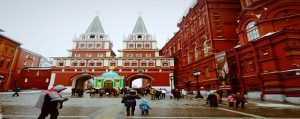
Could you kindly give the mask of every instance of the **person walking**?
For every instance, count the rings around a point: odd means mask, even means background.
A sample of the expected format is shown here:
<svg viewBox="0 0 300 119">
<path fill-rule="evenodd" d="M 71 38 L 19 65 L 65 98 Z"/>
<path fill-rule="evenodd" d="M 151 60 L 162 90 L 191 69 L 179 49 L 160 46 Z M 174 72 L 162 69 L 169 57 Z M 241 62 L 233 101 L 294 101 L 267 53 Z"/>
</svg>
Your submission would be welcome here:
<svg viewBox="0 0 300 119">
<path fill-rule="evenodd" d="M 68 98 L 63 98 L 60 94 L 60 92 L 67 88 L 65 88 L 63 85 L 57 85 L 52 88 L 48 90 L 42 92 L 39 97 L 37 102 L 36 105 L 37 108 L 41 108 L 41 113 L 38 118 L 39 119 L 45 119 L 50 113 L 50 119 L 57 119 L 59 113 L 58 109 L 61 109 L 63 106 L 63 102 L 68 100 Z"/>
<path fill-rule="evenodd" d="M 186 96 L 187 98 L 187 92 L 183 89 L 182 90 L 181 92 L 182 96 L 183 100 Z"/>
<path fill-rule="evenodd" d="M 125 95 L 125 98 L 124 96 L 122 102 L 126 102 L 125 103 L 126 108 L 127 116 L 130 116 L 130 111 L 131 109 L 131 113 L 132 117 L 134 114 L 136 103 L 136 99 L 140 99 L 142 97 L 138 95 L 137 95 L 135 90 L 130 90 L 128 94 Z"/>
<path fill-rule="evenodd" d="M 76 95 L 76 88 L 72 88 L 71 90 L 72 94 L 72 96 Z"/>
<path fill-rule="evenodd" d="M 19 96 L 18 92 L 20 92 L 20 88 L 17 86 L 13 89 L 14 93 L 12 96 L 13 98 L 15 95 Z"/>
<path fill-rule="evenodd" d="M 211 93 L 212 94 L 208 95 L 207 100 L 207 104 L 209 101 L 210 107 L 218 107 L 217 98 L 215 94 Z"/>
<path fill-rule="evenodd" d="M 139 108 L 141 109 L 142 115 L 144 115 L 145 111 L 147 116 L 149 112 L 149 109 L 151 109 L 150 105 L 149 105 L 147 100 L 146 99 L 142 99 L 142 101 L 140 105 L 139 104 Z"/>
<path fill-rule="evenodd" d="M 234 98 L 232 95 L 229 95 L 227 99 L 227 100 L 229 104 L 229 108 L 233 108 L 235 99 Z"/>
<path fill-rule="evenodd" d="M 238 108 L 240 103 L 241 103 L 241 107 L 244 108 L 245 108 L 244 105 L 246 101 L 246 99 L 243 94 L 242 94 L 238 92 L 235 97 L 236 101 L 236 108 Z"/>
</svg>

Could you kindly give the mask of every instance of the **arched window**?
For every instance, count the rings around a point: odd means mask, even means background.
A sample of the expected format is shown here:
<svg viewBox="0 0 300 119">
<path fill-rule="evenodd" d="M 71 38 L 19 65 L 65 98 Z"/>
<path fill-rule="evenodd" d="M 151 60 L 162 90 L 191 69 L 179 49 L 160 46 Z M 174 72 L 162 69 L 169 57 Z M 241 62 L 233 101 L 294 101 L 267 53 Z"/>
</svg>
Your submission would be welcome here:
<svg viewBox="0 0 300 119">
<path fill-rule="evenodd" d="M 207 41 L 206 39 L 203 43 L 203 48 L 204 56 L 208 56 L 208 48 Z"/>
<path fill-rule="evenodd" d="M 199 60 L 198 59 L 198 54 L 197 45 L 194 49 L 195 61 Z"/>
<path fill-rule="evenodd" d="M 256 26 L 255 27 L 255 22 L 251 22 L 247 24 L 246 29 L 248 41 L 251 41 L 256 39 L 259 38 L 258 30 Z"/>
<path fill-rule="evenodd" d="M 190 64 L 190 56 L 188 52 L 187 55 L 187 63 Z"/>
</svg>

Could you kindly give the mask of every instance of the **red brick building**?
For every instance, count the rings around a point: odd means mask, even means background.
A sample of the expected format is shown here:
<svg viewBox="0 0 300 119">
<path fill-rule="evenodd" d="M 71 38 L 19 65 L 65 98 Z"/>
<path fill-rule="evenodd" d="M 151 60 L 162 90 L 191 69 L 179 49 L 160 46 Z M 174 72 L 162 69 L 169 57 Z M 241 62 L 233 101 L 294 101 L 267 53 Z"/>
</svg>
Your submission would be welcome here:
<svg viewBox="0 0 300 119">
<path fill-rule="evenodd" d="M 53 57 L 53 63 L 51 67 L 52 74 L 49 87 L 58 84 L 66 85 L 69 89 L 74 88 L 87 88 L 87 84 L 93 82 L 93 76 L 100 76 L 113 68 L 115 73 L 120 76 L 125 76 L 124 82 L 127 87 L 131 87 L 134 80 L 138 79 L 142 79 L 144 83 L 147 82 L 149 86 L 157 88 L 165 88 L 170 89 L 170 79 L 169 75 L 173 73 L 174 67 L 174 63 L 173 58 L 169 57 L 159 56 L 159 51 L 156 46 L 156 41 L 151 34 L 148 33 L 144 24 L 142 17 L 139 17 L 132 33 L 123 39 L 123 49 L 119 50 L 121 56 L 117 58 L 112 49 L 112 43 L 108 35 L 104 31 L 98 16 L 96 16 L 85 33 L 73 39 L 73 48 L 69 51 L 71 56 L 65 57 Z M 104 87 L 108 88 L 112 88 L 112 81 L 104 80 Z"/>
<path fill-rule="evenodd" d="M 49 66 L 47 67 L 40 67 L 44 64 L 49 64 L 50 62 L 46 60 L 45 61 L 47 62 L 43 62 L 44 57 L 38 54 L 23 48 L 20 48 L 20 52 L 18 56 L 18 60 L 16 66 L 14 74 L 14 82 L 12 86 L 10 87 L 18 86 L 22 89 L 47 89 L 49 83 L 51 71 Z"/>
<path fill-rule="evenodd" d="M 238 89 L 243 92 L 246 93 L 249 98 L 261 98 L 267 100 L 286 101 L 296 103 L 300 103 L 299 99 L 300 95 L 300 66 L 300 9 L 300 1 L 296 0 L 241 0 L 242 9 L 237 20 L 239 24 L 237 28 L 237 33 L 239 37 L 240 45 L 227 52 L 228 56 L 228 63 L 231 68 L 231 75 L 237 79 L 240 87 Z"/>
<path fill-rule="evenodd" d="M 44 65 L 50 62 L 45 58 L 38 54 L 25 49 L 20 47 L 21 43 L 18 42 L 4 35 L 0 34 L 0 91 L 7 91 L 12 89 L 17 86 L 18 87 L 22 89 L 37 88 L 42 89 L 46 89 L 49 83 L 46 82 L 47 78 L 49 82 L 50 76 L 50 67 L 46 68 L 47 69 L 43 68 L 38 68 L 41 66 L 46 66 Z M 31 70 L 33 66 L 35 70 Z M 41 62 L 43 58 L 44 62 Z"/>
<path fill-rule="evenodd" d="M 21 43 L 18 42 L 2 34 L 0 34 L 0 91 L 6 91 L 12 88 L 10 87 L 13 82 L 12 83 L 13 77 L 13 72 L 15 72 L 15 69 L 19 50 Z"/>
<path fill-rule="evenodd" d="M 199 0 L 194 2 L 182 19 L 178 24 L 179 29 L 163 48 L 162 48 L 160 53 L 164 55 L 175 57 L 175 70 L 174 79 L 176 84 L 176 88 L 184 88 L 189 89 L 187 83 L 190 83 L 190 89 L 195 91 L 198 87 L 197 84 L 197 80 L 192 73 L 196 70 L 200 70 L 201 74 L 198 81 L 202 90 L 201 93 L 205 93 L 210 90 L 214 91 L 219 89 L 219 78 L 218 74 L 216 70 L 216 64 L 215 53 L 221 52 L 227 50 L 228 50 L 237 45 L 238 41 L 239 41 L 235 31 L 237 25 L 236 19 L 241 9 L 239 0 Z"/>
<path fill-rule="evenodd" d="M 300 1 L 294 0 L 234 0 L 198 0 L 189 10 L 178 25 L 180 29 L 162 49 L 161 54 L 175 57 L 175 81 L 177 88 L 186 88 L 186 82 L 191 82 L 191 89 L 195 91 L 196 81 L 192 74 L 193 70 L 201 70 L 200 81 L 201 89 L 210 91 L 213 90 L 222 89 L 221 82 L 216 82 L 222 78 L 222 73 L 219 73 L 219 60 L 222 59 L 223 65 L 227 69 L 223 75 L 231 85 L 230 87 L 232 92 L 243 92 L 248 98 L 252 98 L 299 103 L 300 89 L 299 78 L 300 80 L 300 39 Z"/>
</svg>

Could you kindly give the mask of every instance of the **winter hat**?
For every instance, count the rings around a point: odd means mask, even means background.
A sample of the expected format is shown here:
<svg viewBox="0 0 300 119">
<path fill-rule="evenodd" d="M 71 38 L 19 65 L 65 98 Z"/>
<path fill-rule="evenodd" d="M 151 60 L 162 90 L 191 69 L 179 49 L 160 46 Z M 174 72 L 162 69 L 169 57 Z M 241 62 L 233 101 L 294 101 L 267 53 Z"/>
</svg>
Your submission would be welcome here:
<svg viewBox="0 0 300 119">
<path fill-rule="evenodd" d="M 68 89 L 62 85 L 56 85 L 56 86 L 52 88 L 55 90 L 61 90 Z"/>
</svg>

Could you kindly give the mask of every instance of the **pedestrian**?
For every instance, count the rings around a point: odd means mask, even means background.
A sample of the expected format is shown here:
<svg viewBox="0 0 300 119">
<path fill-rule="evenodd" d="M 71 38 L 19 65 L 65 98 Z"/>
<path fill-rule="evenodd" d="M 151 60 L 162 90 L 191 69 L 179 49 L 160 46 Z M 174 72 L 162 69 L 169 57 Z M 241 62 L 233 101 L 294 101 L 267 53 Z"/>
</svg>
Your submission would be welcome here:
<svg viewBox="0 0 300 119">
<path fill-rule="evenodd" d="M 72 95 L 76 95 L 76 88 L 72 88 L 71 91 L 72 89 Z"/>
<path fill-rule="evenodd" d="M 149 112 L 149 109 L 151 109 L 150 105 L 149 105 L 147 100 L 146 99 L 142 99 L 142 101 L 140 105 L 139 104 L 139 108 L 141 109 L 142 115 L 144 115 L 145 111 L 147 116 Z"/>
<path fill-rule="evenodd" d="M 166 96 L 167 91 L 164 87 L 161 92 L 162 92 L 162 98 L 165 99 L 165 94 Z"/>
<path fill-rule="evenodd" d="M 125 103 L 126 108 L 127 116 L 130 116 L 130 111 L 131 109 L 131 113 L 132 117 L 134 114 L 136 103 L 136 99 L 140 99 L 142 97 L 138 95 L 137 95 L 135 90 L 130 90 L 128 94 L 125 95 L 125 97 L 123 97 L 122 102 L 126 102 Z"/>
<path fill-rule="evenodd" d="M 63 106 L 63 102 L 68 100 L 68 98 L 63 98 L 60 94 L 60 92 L 67 88 L 62 85 L 56 85 L 56 86 L 48 90 L 44 91 L 43 90 L 36 104 L 37 109 L 38 108 L 41 108 L 41 113 L 38 118 L 39 119 L 45 119 L 50 113 L 50 119 L 57 119 L 59 113 L 58 109 L 61 109 Z"/>
<path fill-rule="evenodd" d="M 181 93 L 182 95 L 183 100 L 187 95 L 187 92 L 183 89 L 182 89 Z"/>
<path fill-rule="evenodd" d="M 19 96 L 18 92 L 20 92 L 20 89 L 17 85 L 13 90 L 14 94 L 11 96 L 14 97 L 15 95 Z"/>
<path fill-rule="evenodd" d="M 234 98 L 232 95 L 229 95 L 227 99 L 228 103 L 229 103 L 229 107 L 232 108 L 233 108 L 235 99 Z"/>
<path fill-rule="evenodd" d="M 244 105 L 246 101 L 246 99 L 243 94 L 242 94 L 238 92 L 237 93 L 235 97 L 236 101 L 236 108 L 238 108 L 240 103 L 241 103 L 241 107 L 244 108 L 245 108 Z"/>
<path fill-rule="evenodd" d="M 174 96 L 172 92 L 171 92 L 167 95 L 169 95 L 170 99 L 173 99 Z"/>
<path fill-rule="evenodd" d="M 224 91 L 222 90 L 218 90 L 217 92 L 219 95 L 221 100 L 219 100 L 220 105 L 222 102 L 223 104 L 222 99 Z"/>
<path fill-rule="evenodd" d="M 215 94 L 211 93 L 212 94 L 208 95 L 207 99 L 207 103 L 211 104 L 210 105 L 210 107 L 218 107 L 217 98 Z"/>
<path fill-rule="evenodd" d="M 175 91 L 174 98 L 178 100 L 179 100 L 179 99 L 181 96 L 180 91 L 177 89 L 175 89 Z"/>
<path fill-rule="evenodd" d="M 217 102 L 220 102 L 221 99 L 218 93 L 216 92 L 214 92 L 214 96 L 215 94 L 217 98 Z"/>
</svg>

